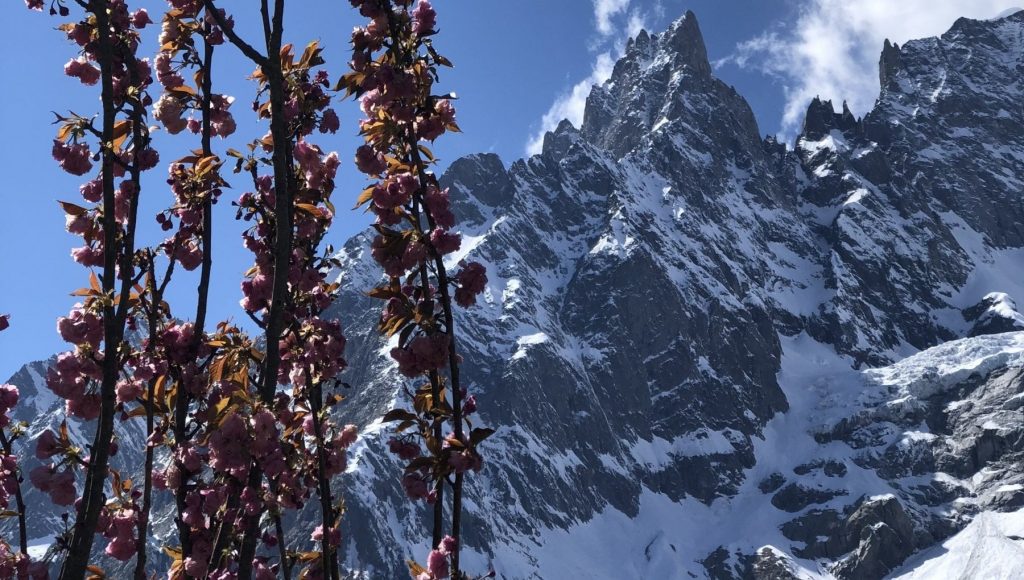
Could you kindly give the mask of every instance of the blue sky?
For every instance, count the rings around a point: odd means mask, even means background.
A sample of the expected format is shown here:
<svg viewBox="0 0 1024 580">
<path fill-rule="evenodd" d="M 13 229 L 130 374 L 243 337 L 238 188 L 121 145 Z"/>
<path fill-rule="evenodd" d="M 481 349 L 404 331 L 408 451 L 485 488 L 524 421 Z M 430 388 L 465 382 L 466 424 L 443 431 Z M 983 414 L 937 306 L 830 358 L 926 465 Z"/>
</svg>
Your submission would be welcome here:
<svg viewBox="0 0 1024 580">
<path fill-rule="evenodd" d="M 736 87 L 750 102 L 763 132 L 792 137 L 808 100 L 816 94 L 839 101 L 849 98 L 856 114 L 864 114 L 877 94 L 877 58 L 883 39 L 904 40 L 941 33 L 959 16 L 992 17 L 1024 0 L 703 0 L 435 0 L 441 31 L 435 45 L 457 65 L 442 78 L 444 89 L 457 92 L 461 135 L 445 136 L 434 149 L 443 164 L 464 154 L 485 151 L 497 152 L 508 164 L 526 154 L 539 135 L 565 117 L 578 123 L 589 84 L 601 81 L 629 35 L 641 27 L 657 33 L 689 8 L 697 14 L 717 76 Z M 69 259 L 76 238 L 63 232 L 64 218 L 55 200 L 76 200 L 80 180 L 60 171 L 50 158 L 53 110 L 93 114 L 98 108 L 97 93 L 62 75 L 62 68 L 75 50 L 54 28 L 60 21 L 25 9 L 22 0 L 7 0 L 0 9 L 6 32 L 0 36 L 0 65 L 8 87 L 0 98 L 0 123 L 5 135 L 0 146 L 0 167 L 8 182 L 0 190 L 0 272 L 0 313 L 11 313 L 12 328 L 0 335 L 0 379 L 8 377 L 25 362 L 54 354 L 65 347 L 55 331 L 55 320 L 75 303 L 68 293 L 87 284 L 87 272 Z M 288 3 L 287 40 L 300 45 L 317 38 L 325 45 L 328 68 L 335 76 L 345 70 L 348 31 L 357 23 L 356 15 L 343 0 L 304 0 Z M 229 201 L 242 191 L 228 192 L 217 209 L 212 316 L 240 321 L 238 282 L 250 262 L 239 241 L 240 226 L 234 223 Z M 237 140 L 230 145 L 263 135 L 267 128 L 257 125 L 248 109 L 254 88 L 244 79 L 252 67 L 226 45 L 217 54 L 216 90 L 236 96 Z M 171 202 L 161 170 L 154 170 L 143 190 L 141 243 L 156 244 L 161 237 L 151 216 Z M 358 141 L 354 135 L 358 113 L 352 103 L 341 103 L 342 132 L 316 142 L 348 159 Z M 193 309 L 195 277 L 178 275 L 172 284 L 170 301 L 177 315 L 188 318 Z M 360 213 L 341 212 L 329 238 L 336 247 L 368 222 Z M 339 209 L 363 189 L 363 179 L 346 165 L 335 196 Z M 157 142 L 165 162 L 198 145 L 189 137 L 161 138 Z M 156 20 L 164 2 L 139 0 L 130 5 L 147 8 Z M 235 15 L 243 32 L 253 31 L 250 10 Z M 218 141 L 214 146 L 222 151 L 230 144 Z"/>
</svg>

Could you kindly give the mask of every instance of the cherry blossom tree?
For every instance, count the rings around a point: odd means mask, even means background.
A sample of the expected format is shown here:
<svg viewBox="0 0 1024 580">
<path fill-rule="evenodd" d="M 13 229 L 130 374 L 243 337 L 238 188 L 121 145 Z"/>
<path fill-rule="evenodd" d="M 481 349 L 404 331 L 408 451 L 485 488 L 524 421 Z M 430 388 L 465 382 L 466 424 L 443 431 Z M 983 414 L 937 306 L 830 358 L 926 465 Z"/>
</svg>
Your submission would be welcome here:
<svg viewBox="0 0 1024 580">
<path fill-rule="evenodd" d="M 470 308 L 488 283 L 484 266 L 475 262 L 459 262 L 457 273 L 451 274 L 444 259 L 462 246 L 447 192 L 430 169 L 435 159 L 427 145 L 449 131 L 458 131 L 452 95 L 433 94 L 439 70 L 452 64 L 433 47 L 432 37 L 436 34 L 436 12 L 428 0 L 367 0 L 350 0 L 369 23 L 353 31 L 351 69 L 338 86 L 358 98 L 365 117 L 360 126 L 365 142 L 356 152 L 355 165 L 372 180 L 357 201 L 359 206 L 367 204 L 376 217 L 372 254 L 389 280 L 369 294 L 385 301 L 379 327 L 381 334 L 398 339 L 391 353 L 400 373 L 411 380 L 426 379 L 427 383 L 406 389 L 414 410 L 393 409 L 383 419 L 400 423 L 389 449 L 407 464 L 401 483 L 409 498 L 433 504 L 432 548 L 425 567 L 410 562 L 411 573 L 418 578 L 465 578 L 460 566 L 462 498 L 465 473 L 481 469 L 482 459 L 477 446 L 494 431 L 473 426 L 470 416 L 476 411 L 476 400 L 461 382 L 453 303 Z M 451 491 L 451 534 L 444 535 L 444 501 L 446 485 Z"/>
<path fill-rule="evenodd" d="M 460 381 L 454 306 L 471 307 L 488 282 L 482 264 L 444 261 L 461 246 L 448 196 L 433 172 L 434 156 L 426 144 L 457 128 L 452 97 L 432 94 L 439 69 L 452 64 L 435 51 L 436 15 L 428 0 L 352 0 L 370 23 L 354 32 L 352 70 L 333 87 L 318 42 L 298 51 L 283 40 L 285 1 L 260 0 L 263 36 L 258 49 L 235 31 L 234 18 L 212 0 L 167 0 L 154 61 L 144 58 L 144 29 L 154 23 L 145 9 L 130 10 L 126 0 L 26 0 L 26 6 L 67 20 L 59 28 L 78 49 L 63 73 L 100 93 L 101 110 L 95 117 L 61 114 L 51 154 L 65 172 L 88 179 L 80 188 L 81 200 L 61 202 L 69 232 L 83 239 L 71 257 L 89 270 L 89 284 L 73 293 L 80 300 L 56 327 L 71 349 L 59 355 L 45 377 L 48 388 L 64 400 L 67 416 L 96 426 L 91 442 L 78 442 L 66 421 L 36 437 L 35 456 L 45 463 L 29 472 L 29 480 L 55 504 L 74 510 L 74 525 L 57 541 L 64 554 L 59 577 L 78 578 L 102 573 L 89 560 L 97 533 L 104 537 L 106 555 L 133 564 L 136 579 L 148 578 L 152 512 L 156 493 L 172 493 L 178 544 L 163 549 L 173 560 L 168 577 L 265 578 L 339 578 L 342 505 L 335 486 L 359 429 L 333 420 L 346 341 L 340 321 L 326 314 L 341 288 L 327 277 L 339 265 L 325 239 L 336 214 L 332 199 L 341 158 L 315 143 L 316 135 L 336 134 L 342 122 L 331 104 L 335 90 L 358 96 L 365 117 L 358 126 L 366 142 L 355 153 L 355 165 L 372 182 L 358 199 L 377 216 L 372 252 L 388 280 L 369 293 L 385 301 L 379 331 L 397 341 L 390 354 L 405 377 L 413 410 L 393 409 L 384 419 L 400 423 L 387 448 L 407 463 L 401 486 L 410 498 L 433 505 L 434 523 L 426 567 L 409 563 L 415 578 L 466 578 L 459 565 L 463 479 L 482 465 L 478 445 L 494 431 L 472 425 L 477 402 Z M 254 259 L 240 286 L 242 310 L 260 332 L 252 334 L 226 321 L 208 323 L 215 205 L 229 186 L 222 175 L 228 157 L 251 187 L 234 200 L 235 218 L 248 225 L 241 240 Z M 18 547 L 0 540 L 0 575 L 46 578 L 46 565 L 29 560 L 21 473 L 12 445 L 25 431 L 8 416 L 19 400 L 17 388 L 2 384 L 0 396 L 0 510 L 20 521 Z M 243 148 L 216 155 L 212 139 L 232 136 L 238 129 L 231 97 L 215 91 L 212 62 L 219 45 L 231 44 L 255 64 L 255 114 L 270 130 Z M 150 136 L 150 115 L 168 135 L 195 134 L 200 143 L 166 166 L 169 205 L 154 218 L 164 237 L 147 248 L 138 239 L 143 173 L 160 164 Z M 110 467 L 120 445 L 114 429 L 117 421 L 144 421 L 144 463 L 139 483 Z M 167 304 L 167 289 L 177 269 L 199 271 L 198 297 L 189 322 Z M 316 495 L 321 524 L 300 534 L 287 534 L 285 513 L 305 507 Z M 445 532 L 445 498 L 450 497 L 451 527 Z M 307 535 L 309 544 L 288 546 L 288 539 Z M 155 103 L 149 93 L 155 81 L 161 92 Z"/>
</svg>

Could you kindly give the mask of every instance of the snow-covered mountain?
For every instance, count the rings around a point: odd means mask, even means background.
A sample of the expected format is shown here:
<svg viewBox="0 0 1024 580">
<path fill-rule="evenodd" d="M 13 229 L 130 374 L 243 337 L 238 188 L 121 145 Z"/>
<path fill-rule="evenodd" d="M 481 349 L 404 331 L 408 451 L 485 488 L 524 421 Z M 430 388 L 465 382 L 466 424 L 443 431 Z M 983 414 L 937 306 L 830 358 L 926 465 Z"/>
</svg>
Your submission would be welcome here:
<svg viewBox="0 0 1024 580">
<path fill-rule="evenodd" d="M 466 566 L 507 578 L 901 578 L 1010 577 L 1024 562 L 1024 346 L 1024 318 L 1013 302 L 1024 295 L 1024 11 L 990 21 L 960 20 L 942 37 L 884 46 L 880 61 L 881 92 L 876 107 L 862 119 L 815 100 L 794 150 L 761 135 L 745 99 L 713 75 L 695 17 L 689 12 L 659 36 L 643 32 L 631 41 L 609 80 L 591 92 L 582 128 L 563 123 L 545 138 L 542 153 L 506 167 L 494 154 L 456 160 L 444 175 L 463 225 L 463 247 L 451 260 L 469 257 L 487 264 L 490 282 L 482 305 L 459 314 L 464 373 L 479 396 L 484 421 L 500 430 L 485 443 L 485 469 L 467 480 Z M 393 406 L 401 383 L 375 332 L 378 304 L 362 295 L 377 277 L 366 234 L 350 239 L 340 254 L 345 293 L 335 306 L 349 337 L 347 382 L 354 387 L 341 412 L 365 428 L 347 474 L 335 483 L 347 502 L 344 560 L 354 576 L 401 579 L 406 558 L 426 555 L 426 510 L 403 499 L 398 467 L 383 445 L 390 434 L 376 419 Z M 40 425 L 52 420 L 37 362 L 12 379 L 42 406 L 25 411 Z M 40 519 L 38 537 L 51 528 Z"/>
</svg>

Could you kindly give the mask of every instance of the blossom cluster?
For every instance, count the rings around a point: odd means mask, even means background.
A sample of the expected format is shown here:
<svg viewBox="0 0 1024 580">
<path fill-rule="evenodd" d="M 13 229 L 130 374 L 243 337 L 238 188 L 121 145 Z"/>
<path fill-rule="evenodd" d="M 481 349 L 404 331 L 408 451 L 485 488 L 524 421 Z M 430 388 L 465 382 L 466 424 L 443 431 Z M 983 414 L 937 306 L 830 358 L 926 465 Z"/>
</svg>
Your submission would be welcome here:
<svg viewBox="0 0 1024 580">
<path fill-rule="evenodd" d="M 436 548 L 430 551 L 427 560 L 427 568 L 415 576 L 415 580 L 437 580 L 449 578 L 450 574 L 450 556 L 455 552 L 459 542 L 451 536 L 445 536 Z"/>
<path fill-rule="evenodd" d="M 225 138 L 236 132 L 237 125 L 230 108 L 234 101 L 233 97 L 217 93 L 206 95 L 188 85 L 182 72 L 189 67 L 202 67 L 203 57 L 196 44 L 197 39 L 202 39 L 205 45 L 218 46 L 224 42 L 224 33 L 214 18 L 203 9 L 201 0 L 168 0 L 174 10 L 166 12 L 162 22 L 159 42 L 161 49 L 155 60 L 157 79 L 164 91 L 153 107 L 153 115 L 172 136 L 187 129 L 194 134 L 202 133 L 202 122 L 190 113 L 186 118 L 186 113 L 201 111 L 204 97 L 210 100 L 210 135 Z M 225 15 L 226 22 L 233 26 L 233 19 Z"/>
<path fill-rule="evenodd" d="M 76 304 L 68 316 L 58 319 L 57 329 L 64 340 L 74 346 L 74 350 L 61 354 L 47 376 L 47 385 L 59 396 L 67 400 L 68 414 L 86 419 L 95 418 L 98 411 L 98 394 L 90 387 L 102 377 L 103 353 L 99 350 L 104 337 L 104 306 L 98 285 L 94 282 L 93 287 L 79 293 L 88 297 L 84 303 Z M 146 90 L 152 80 L 148 60 L 133 58 L 139 42 L 138 32 L 150 22 L 144 9 L 130 13 L 125 2 L 111 2 L 109 16 L 116 46 L 123 56 L 114 59 L 111 68 L 115 102 L 123 105 L 132 98 L 147 104 Z M 130 208 L 139 191 L 137 172 L 151 169 L 158 161 L 158 156 L 146 139 L 137 142 L 133 138 L 125 144 L 130 126 L 140 120 L 121 121 L 122 135 L 115 134 L 116 158 L 111 168 L 112 177 L 119 181 L 114 192 L 114 222 L 120 228 L 126 228 L 130 219 Z M 103 175 L 84 183 L 80 189 L 83 200 L 93 207 L 85 207 L 66 202 L 62 204 L 67 215 L 66 227 L 69 232 L 82 238 L 86 244 L 72 251 L 72 257 L 84 266 L 95 267 L 104 265 Z M 66 172 L 80 177 L 93 170 L 92 152 L 86 138 L 94 132 L 89 120 L 74 116 L 60 119 L 63 123 L 53 147 L 53 157 Z M 65 73 L 89 85 L 95 84 L 99 74 L 98 63 L 100 49 L 94 18 L 85 19 L 61 27 L 81 49 L 81 54 L 65 66 Z"/>
<path fill-rule="evenodd" d="M 21 435 L 24 424 L 12 424 L 11 413 L 17 405 L 19 398 L 19 391 L 15 385 L 0 384 L 0 461 L 0 508 L 9 512 L 16 507 L 20 520 L 25 521 L 24 507 L 19 500 L 18 505 L 12 505 L 20 495 L 21 476 L 17 457 L 13 453 L 13 442 Z M 33 580 L 48 580 L 48 572 L 45 563 L 32 561 L 28 554 L 14 550 L 7 540 L 0 538 L 0 577 L 10 577 L 29 578 Z M 9 327 L 9 315 L 0 315 L 0 333 Z M 28 538 L 21 537 L 22 545 Z"/>
<path fill-rule="evenodd" d="M 8 454 L 6 449 L 0 449 L 0 508 L 6 509 L 10 507 L 12 498 L 17 491 L 19 472 L 17 461 L 17 457 L 12 454 Z M 19 396 L 19 391 L 14 385 L 0 384 L 0 430 L 7 429 L 11 423 L 10 411 L 14 409 L 17 404 Z"/>
<path fill-rule="evenodd" d="M 340 162 L 337 154 L 325 152 L 310 140 L 314 132 L 335 133 L 340 127 L 339 115 L 330 107 L 329 80 L 315 42 L 297 58 L 287 46 L 278 54 L 285 95 L 281 106 L 270 106 L 275 88 L 262 65 L 254 76 L 261 86 L 254 108 L 259 118 L 271 119 L 271 132 L 251 145 L 249 155 L 228 151 L 253 178 L 254 190 L 239 196 L 237 217 L 252 224 L 243 235 L 243 243 L 254 255 L 254 264 L 241 284 L 243 308 L 277 345 L 276 364 L 270 367 L 271 353 L 262 351 L 238 329 L 224 324 L 206 340 L 208 369 L 200 387 L 189 390 L 198 405 L 190 416 L 198 436 L 194 441 L 175 441 L 172 446 L 175 461 L 156 477 L 156 485 L 184 494 L 183 524 L 189 528 L 190 545 L 171 575 L 205 576 L 240 573 L 246 563 L 239 559 L 263 515 L 269 515 L 279 523 L 284 510 L 302 508 L 314 493 L 325 493 L 319 484 L 346 470 L 347 449 L 356 441 L 356 427 L 334 425 L 325 411 L 341 397 L 323 398 L 323 390 L 344 367 L 344 335 L 338 320 L 323 317 L 339 286 L 326 280 L 333 260 L 319 254 L 319 245 L 334 219 L 330 197 Z M 165 91 L 153 113 L 169 132 L 204 131 L 204 136 L 226 136 L 237 128 L 228 110 L 233 100 L 208 91 L 209 84 L 193 89 L 185 84 L 183 69 L 196 65 L 204 76 L 210 73 L 194 42 L 202 36 L 207 52 L 233 33 L 232 17 L 198 1 L 169 0 L 174 8 L 164 18 L 156 70 Z M 187 269 L 197 267 L 202 258 L 199 202 L 212 203 L 220 193 L 219 161 L 206 155 L 188 157 L 172 165 L 169 180 L 177 205 L 157 218 L 166 231 L 178 226 L 178 231 L 164 243 L 165 251 Z M 336 549 L 340 539 L 335 514 L 327 514 L 314 540 Z M 255 577 L 271 577 L 285 561 L 273 565 L 267 556 L 256 556 L 251 569 Z M 261 170 L 286 159 L 289 177 L 278 181 Z M 208 124 L 184 116 L 187 110 L 208 107 Z M 282 547 L 277 532 L 260 535 L 265 548 Z M 262 386 L 268 376 L 292 389 L 269 392 Z M 274 286 L 276 273 L 286 278 L 285 296 L 276 296 Z M 271 307 L 278 299 L 283 307 L 279 322 L 272 320 Z M 291 209 L 279 215 L 281 194 L 291 200 Z M 289 262 L 277 272 L 276 264 L 282 247 Z M 279 238 L 281 224 L 291 232 Z M 307 575 L 319 564 L 310 563 Z"/>
<path fill-rule="evenodd" d="M 320 254 L 320 245 L 334 218 L 334 207 L 330 200 L 340 162 L 337 153 L 326 152 L 312 141 L 313 133 L 335 133 L 341 122 L 330 104 L 328 73 L 317 67 L 323 63 L 319 46 L 313 42 L 297 58 L 287 46 L 280 52 L 285 91 L 283 108 L 275 112 L 269 100 L 253 105 L 260 117 L 282 114 L 285 134 L 270 133 L 249 148 L 255 154 L 239 159 L 239 167 L 245 163 L 254 177 L 254 190 L 239 196 L 237 217 L 252 224 L 243 235 L 244 246 L 254 254 L 254 263 L 242 285 L 242 307 L 270 333 L 272 301 L 283 298 L 281 334 L 266 339 L 277 341 L 279 361 L 276 371 L 276 384 L 292 386 L 289 394 L 278 390 L 270 411 L 259 411 L 256 432 L 274 435 L 252 446 L 256 465 L 269 480 L 260 494 L 265 504 L 275 510 L 301 508 L 315 491 L 324 506 L 323 521 L 312 539 L 321 544 L 327 557 L 310 561 L 304 573 L 311 577 L 324 574 L 323 561 L 335 562 L 340 535 L 330 492 L 330 480 L 347 468 L 346 451 L 356 439 L 356 426 L 337 427 L 328 417 L 325 410 L 341 398 L 324 398 L 324 387 L 335 384 L 335 378 L 345 367 L 344 350 L 346 341 L 339 321 L 323 317 L 324 310 L 333 302 L 339 286 L 326 278 L 334 263 L 332 257 Z M 282 273 L 287 279 L 285 296 L 275 298 L 276 253 L 282 240 L 277 239 L 281 219 L 290 222 L 290 261 Z M 262 161 L 255 155 L 256 150 L 286 156 L 289 166 L 289 184 L 276 183 L 273 175 L 259 173 Z M 279 215 L 278 197 L 283 184 L 292 201 L 290 215 Z M 261 94 L 270 93 L 270 77 L 260 74 Z M 273 547 L 264 537 L 264 547 Z"/>
<path fill-rule="evenodd" d="M 449 264 L 462 247 L 449 194 L 430 169 L 435 159 L 427 145 L 446 133 L 458 131 L 452 97 L 435 94 L 439 68 L 452 65 L 434 49 L 431 37 L 437 32 L 437 12 L 428 0 L 375 0 L 349 0 L 369 22 L 353 30 L 351 70 L 338 85 L 357 97 L 364 117 L 359 123 L 364 142 L 355 152 L 355 165 L 371 182 L 359 198 L 358 205 L 366 205 L 376 218 L 370 252 L 389 280 L 369 294 L 385 301 L 378 329 L 386 336 L 398 336 L 390 352 L 400 374 L 411 379 L 425 377 L 429 382 L 410 393 L 415 412 L 398 409 L 389 412 L 383 420 L 399 422 L 398 433 L 389 443 L 389 450 L 407 465 L 400 483 L 409 499 L 435 504 L 441 499 L 446 481 L 453 485 L 453 535 L 443 540 L 438 535 L 444 510 L 435 510 L 433 547 L 426 570 L 413 563 L 410 570 L 416 579 L 447 578 L 450 572 L 460 577 L 458 547 L 462 474 L 481 469 L 482 459 L 476 446 L 494 431 L 472 427 L 467 416 L 476 410 L 476 401 L 460 383 L 452 302 L 470 308 L 487 289 L 486 270 L 480 263 L 458 260 L 459 271 L 449 274 Z M 446 423 L 453 433 L 443 437 Z M 421 445 L 430 453 L 424 456 Z"/>
<path fill-rule="evenodd" d="M 426 169 L 433 157 L 422 142 L 431 141 L 448 131 L 458 131 L 452 99 L 433 95 L 437 67 L 450 64 L 427 44 L 436 27 L 436 13 L 428 0 L 421 0 L 410 10 L 410 3 L 375 0 L 352 0 L 352 4 L 371 22 L 352 31 L 353 54 L 352 71 L 340 83 L 351 93 L 357 94 L 365 117 L 360 123 L 365 142 L 356 150 L 355 166 L 373 181 L 359 200 L 375 214 L 377 235 L 371 243 L 371 254 L 391 280 L 388 286 L 378 288 L 374 295 L 387 300 L 379 324 L 386 334 L 395 334 L 413 324 L 416 328 L 401 333 L 399 343 L 390 353 L 403 376 L 416 377 L 440 371 L 450 364 L 451 331 L 443 317 L 449 288 L 437 288 L 428 279 L 454 286 L 455 302 L 468 308 L 487 287 L 486 269 L 477 262 L 460 262 L 461 270 L 449 278 L 442 258 L 461 249 L 461 235 L 453 231 L 455 222 L 448 190 L 440 188 L 435 175 Z M 385 47 L 410 47 L 408 52 L 389 50 L 376 57 Z M 410 455 L 407 442 L 404 455 Z"/>
<path fill-rule="evenodd" d="M 33 561 L 26 555 L 14 550 L 5 540 L 0 539 L 0 578 L 14 578 L 30 580 L 48 580 L 49 575 L 47 566 L 45 562 Z"/>
</svg>

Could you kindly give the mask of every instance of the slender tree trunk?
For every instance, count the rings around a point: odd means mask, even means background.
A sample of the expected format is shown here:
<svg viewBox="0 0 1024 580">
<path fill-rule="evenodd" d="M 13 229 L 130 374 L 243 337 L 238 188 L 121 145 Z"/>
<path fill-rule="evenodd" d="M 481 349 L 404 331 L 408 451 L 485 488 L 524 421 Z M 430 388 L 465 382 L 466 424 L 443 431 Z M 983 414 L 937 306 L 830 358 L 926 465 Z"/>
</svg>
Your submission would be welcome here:
<svg viewBox="0 0 1024 580">
<path fill-rule="evenodd" d="M 194 335 L 190 360 L 195 359 L 205 337 L 205 324 L 208 307 L 209 290 L 212 268 L 212 195 L 208 192 L 203 201 L 202 220 L 202 259 L 194 325 Z M 202 124 L 201 145 L 204 158 L 213 155 L 211 137 L 212 65 L 215 47 L 204 40 L 204 48 L 201 90 L 202 94 L 201 107 Z M 175 497 L 178 516 L 176 520 L 183 559 L 192 556 L 191 527 L 182 520 L 180 516 L 187 507 L 187 498 L 191 476 L 183 463 L 179 461 L 177 467 L 182 476 L 182 483 L 176 491 Z M 174 426 L 175 442 L 180 445 L 187 441 L 188 414 L 191 403 L 191 395 L 179 384 L 175 405 Z"/>
<path fill-rule="evenodd" d="M 463 437 L 462 394 L 456 339 L 454 329 L 454 320 L 449 277 L 442 257 L 438 255 L 433 257 L 438 281 L 438 290 L 444 315 L 445 326 L 449 339 L 449 359 L 450 387 L 453 408 L 452 425 L 455 436 L 461 441 Z M 456 541 L 456 547 L 451 556 L 452 576 L 457 579 L 461 577 L 460 566 L 462 498 L 464 475 L 458 472 L 453 485 L 452 510 L 452 536 Z M 410 135 L 408 144 L 414 164 L 418 171 L 421 183 L 426 185 L 428 177 L 415 138 Z M 429 213 L 424 212 L 430 230 L 434 229 L 435 225 Z M 435 530 L 434 548 L 441 542 Z M 419 214 L 415 218 L 419 223 Z"/>
<path fill-rule="evenodd" d="M 327 465 L 322 422 L 320 415 L 323 406 L 322 387 L 319 383 L 311 388 L 309 400 L 313 418 L 318 467 L 318 481 L 321 509 L 323 537 L 321 544 L 321 558 L 323 574 L 332 580 L 338 580 L 340 573 L 338 567 L 337 550 L 330 542 L 330 536 L 329 531 L 333 528 L 336 514 L 334 510 L 330 479 L 327 475 Z"/>
<path fill-rule="evenodd" d="M 279 340 L 284 329 L 284 311 L 290 300 L 288 278 L 293 242 L 293 191 L 291 137 L 283 112 L 285 107 L 286 97 L 280 53 L 283 30 L 284 0 L 275 0 L 270 37 L 266 38 L 267 58 L 263 67 L 269 87 L 271 110 L 271 133 L 274 146 L 273 157 L 275 200 L 275 223 L 272 297 L 266 325 L 266 353 L 260 378 L 260 398 L 266 404 L 271 405 L 276 389 L 280 358 Z M 258 539 L 258 520 L 250 521 L 239 555 L 239 578 L 250 577 Z M 262 475 L 255 463 L 249 485 L 255 489 L 261 487 Z"/>
<path fill-rule="evenodd" d="M 155 385 L 158 379 L 154 378 L 149 381 L 148 388 L 148 404 L 146 420 L 147 430 L 147 439 L 144 472 L 144 482 L 142 511 L 139 517 L 135 576 L 135 580 L 146 580 L 146 574 L 147 552 L 146 554 L 149 523 L 152 505 L 152 475 L 154 463 L 154 457 L 155 447 L 148 442 L 154 430 L 154 403 Z M 152 316 L 151 324 L 155 322 Z M 151 341 L 153 332 L 151 329 Z"/>
</svg>

